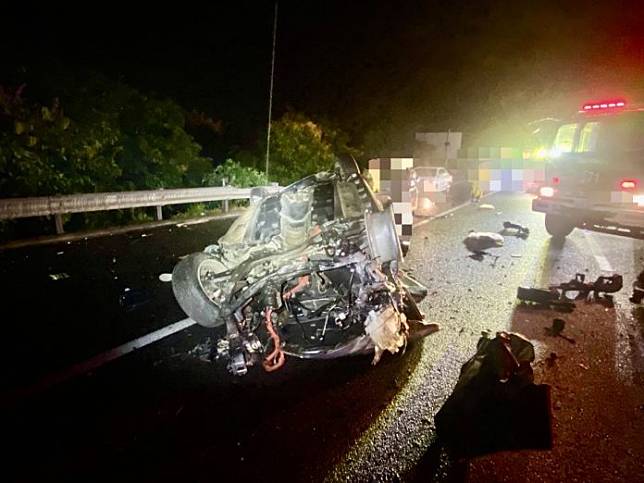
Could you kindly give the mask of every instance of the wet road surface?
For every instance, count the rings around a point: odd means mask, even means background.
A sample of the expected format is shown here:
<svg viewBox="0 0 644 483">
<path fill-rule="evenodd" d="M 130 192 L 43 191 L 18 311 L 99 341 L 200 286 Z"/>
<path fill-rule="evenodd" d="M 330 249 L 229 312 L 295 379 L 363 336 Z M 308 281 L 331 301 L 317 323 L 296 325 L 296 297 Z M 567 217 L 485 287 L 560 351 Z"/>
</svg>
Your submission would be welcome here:
<svg viewBox="0 0 644 483">
<path fill-rule="evenodd" d="M 643 315 L 628 302 L 630 284 L 644 264 L 644 242 L 576 230 L 563 245 L 555 245 L 544 231 L 542 215 L 531 212 L 529 195 L 496 195 L 484 200 L 495 205 L 495 210 L 479 210 L 475 204 L 416 228 L 407 264 L 415 276 L 429 287 L 429 297 L 420 305 L 430 322 L 438 322 L 442 329 L 399 356 L 386 356 L 373 368 L 369 356 L 321 363 L 289 359 L 284 369 L 272 375 L 253 370 L 244 378 L 232 378 L 225 369 L 200 359 L 193 349 L 213 335 L 196 325 L 87 374 L 7 404 L 3 409 L 3 433 L 12 446 L 3 454 L 3 465 L 16 481 L 116 481 L 219 481 L 225 476 L 243 480 L 348 481 L 443 480 L 500 481 L 558 481 L 610 476 L 612 480 L 637 481 L 644 456 L 641 441 L 644 400 L 644 346 L 642 342 Z M 92 240 L 0 252 L 0 264 L 5 291 L 5 349 L 2 355 L 2 387 L 6 394 L 39 381 L 46 375 L 185 317 L 172 298 L 171 286 L 159 280 L 159 274 L 170 272 L 178 257 L 203 248 L 227 228 L 218 222 Z M 552 451 L 494 455 L 470 461 L 452 462 L 436 447 L 433 417 L 455 385 L 461 365 L 475 352 L 476 342 L 482 331 L 514 330 L 525 333 L 537 346 L 536 378 L 553 386 L 555 446 Z M 566 315 L 568 332 L 576 344 L 543 335 L 556 312 L 528 310 L 515 302 L 516 287 L 565 282 L 581 271 L 594 280 L 604 269 L 623 274 L 625 286 L 612 310 L 592 303 Z M 529 226 L 531 233 L 527 240 L 506 235 L 504 248 L 490 250 L 500 258 L 470 259 L 461 242 L 469 230 L 499 231 L 506 220 Z M 556 373 L 543 362 L 552 351 L 559 355 Z"/>
</svg>

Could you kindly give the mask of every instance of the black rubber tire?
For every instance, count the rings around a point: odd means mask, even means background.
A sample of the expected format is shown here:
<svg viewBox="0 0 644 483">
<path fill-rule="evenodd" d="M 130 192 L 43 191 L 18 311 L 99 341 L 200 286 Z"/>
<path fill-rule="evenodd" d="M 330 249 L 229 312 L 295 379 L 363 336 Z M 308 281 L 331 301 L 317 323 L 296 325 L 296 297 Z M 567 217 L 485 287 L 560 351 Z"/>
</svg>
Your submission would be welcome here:
<svg viewBox="0 0 644 483">
<path fill-rule="evenodd" d="M 555 239 L 563 239 L 573 231 L 576 225 L 573 220 L 567 217 L 559 215 L 546 214 L 545 219 L 545 227 L 547 232 Z"/>
<path fill-rule="evenodd" d="M 207 254 L 200 252 L 189 255 L 178 263 L 175 267 L 172 274 L 172 285 L 174 294 L 177 301 L 186 314 L 192 319 L 200 325 L 209 328 L 218 327 L 226 322 L 220 315 L 220 310 L 206 295 L 201 288 L 198 279 L 198 270 L 201 263 L 210 257 Z"/>
</svg>

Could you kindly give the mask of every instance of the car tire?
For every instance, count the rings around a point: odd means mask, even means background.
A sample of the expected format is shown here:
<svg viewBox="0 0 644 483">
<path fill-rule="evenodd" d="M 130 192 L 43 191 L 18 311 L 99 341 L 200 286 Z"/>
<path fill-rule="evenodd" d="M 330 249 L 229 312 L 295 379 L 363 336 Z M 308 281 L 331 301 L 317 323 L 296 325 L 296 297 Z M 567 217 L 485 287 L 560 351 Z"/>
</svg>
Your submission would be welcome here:
<svg viewBox="0 0 644 483">
<path fill-rule="evenodd" d="M 207 296 L 202 289 L 198 279 L 199 268 L 202 262 L 210 258 L 207 254 L 200 252 L 189 255 L 178 263 L 175 267 L 172 274 L 172 286 L 175 297 L 180 306 L 189 317 L 200 325 L 209 328 L 217 327 L 224 324 L 225 320 L 220 315 L 220 309 Z"/>
<path fill-rule="evenodd" d="M 547 232 L 555 239 L 563 239 L 573 231 L 576 225 L 572 219 L 561 215 L 546 214 L 545 219 L 545 227 Z"/>
</svg>

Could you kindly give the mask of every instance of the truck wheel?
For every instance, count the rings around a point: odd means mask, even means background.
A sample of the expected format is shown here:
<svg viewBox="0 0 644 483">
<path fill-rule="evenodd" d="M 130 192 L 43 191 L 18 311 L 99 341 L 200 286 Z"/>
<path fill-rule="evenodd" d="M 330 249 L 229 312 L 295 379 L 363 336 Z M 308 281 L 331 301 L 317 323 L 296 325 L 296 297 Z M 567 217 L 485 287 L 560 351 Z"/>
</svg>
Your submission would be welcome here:
<svg viewBox="0 0 644 483">
<path fill-rule="evenodd" d="M 207 296 L 202 289 L 199 280 L 199 272 L 201 264 L 205 262 L 207 263 L 210 258 L 207 254 L 200 252 L 189 255 L 177 264 L 173 270 L 172 279 L 172 286 L 176 300 L 187 315 L 200 325 L 208 328 L 217 327 L 225 322 L 224 318 L 220 316 L 220 310 Z"/>
<path fill-rule="evenodd" d="M 571 233 L 576 226 L 572 219 L 560 215 L 546 214 L 545 219 L 545 227 L 547 232 L 555 239 L 562 239 Z"/>
</svg>

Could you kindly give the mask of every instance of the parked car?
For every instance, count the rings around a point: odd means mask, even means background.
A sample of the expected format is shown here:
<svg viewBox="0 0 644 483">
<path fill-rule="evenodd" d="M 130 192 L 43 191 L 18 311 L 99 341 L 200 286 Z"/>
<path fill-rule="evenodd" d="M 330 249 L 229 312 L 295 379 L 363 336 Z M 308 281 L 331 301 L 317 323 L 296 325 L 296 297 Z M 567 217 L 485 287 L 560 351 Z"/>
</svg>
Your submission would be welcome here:
<svg viewBox="0 0 644 483">
<path fill-rule="evenodd" d="M 447 196 L 452 186 L 453 178 L 447 169 L 443 167 L 433 167 L 432 166 L 411 168 L 409 171 L 411 204 L 413 213 L 418 216 L 429 216 L 436 210 L 435 203 L 447 202 Z"/>
</svg>

